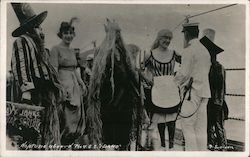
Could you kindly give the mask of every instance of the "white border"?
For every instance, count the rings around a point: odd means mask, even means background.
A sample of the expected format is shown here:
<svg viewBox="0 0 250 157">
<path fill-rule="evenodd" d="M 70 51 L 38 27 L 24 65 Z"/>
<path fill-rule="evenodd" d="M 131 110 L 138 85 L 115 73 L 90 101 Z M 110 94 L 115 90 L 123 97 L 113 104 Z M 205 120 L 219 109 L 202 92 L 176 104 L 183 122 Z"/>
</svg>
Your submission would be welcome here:
<svg viewBox="0 0 250 157">
<path fill-rule="evenodd" d="M 244 156 L 249 156 L 249 85 L 250 78 L 249 71 L 249 47 L 249 32 L 249 1 L 245 0 L 188 0 L 170 0 L 166 1 L 160 0 L 152 1 L 148 0 L 142 1 L 129 0 L 119 1 L 111 0 L 107 1 L 98 1 L 94 0 L 84 1 L 69 1 L 56 0 L 52 1 L 32 0 L 21 0 L 17 2 L 47 3 L 75 3 L 98 4 L 100 3 L 105 4 L 235 4 L 233 3 L 244 4 L 246 7 L 246 68 L 245 83 L 246 87 L 245 92 L 246 97 L 245 98 L 246 111 L 245 112 L 246 118 L 245 125 L 246 123 L 245 148 L 245 152 L 161 152 L 157 151 L 143 152 L 114 152 L 92 151 L 11 151 L 5 150 L 6 142 L 5 144 L 6 136 L 5 123 L 6 119 L 5 114 L 6 107 L 5 102 L 6 76 L 6 47 L 7 43 L 6 38 L 7 17 L 6 12 L 6 4 L 14 1 L 8 0 L 2 0 L 1 3 L 1 49 L 0 58 L 2 65 L 0 69 L 0 81 L 1 97 L 0 101 L 1 105 L 0 110 L 0 125 L 1 129 L 0 138 L 1 143 L 0 148 L 0 156 L 12 156 L 10 157 L 19 156 L 31 157 L 42 156 L 105 156 L 109 157 L 114 156 L 121 156 L 125 157 L 130 156 L 134 157 L 141 156 L 179 156 L 190 156 L 194 157 L 217 156 L 219 157 L 224 156 L 231 157 Z"/>
</svg>

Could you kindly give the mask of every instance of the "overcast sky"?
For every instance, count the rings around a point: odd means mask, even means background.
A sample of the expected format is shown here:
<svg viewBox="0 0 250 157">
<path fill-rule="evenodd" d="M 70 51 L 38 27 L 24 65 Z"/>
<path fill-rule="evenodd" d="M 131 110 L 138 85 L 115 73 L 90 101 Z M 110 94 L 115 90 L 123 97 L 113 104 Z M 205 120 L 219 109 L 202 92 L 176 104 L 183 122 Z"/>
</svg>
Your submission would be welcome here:
<svg viewBox="0 0 250 157">
<path fill-rule="evenodd" d="M 155 39 L 157 33 L 160 29 L 167 28 L 172 30 L 184 19 L 186 15 L 193 15 L 221 7 L 229 4 L 202 4 L 204 5 L 193 4 L 189 5 L 185 4 L 116 4 L 86 4 L 82 3 L 78 4 L 44 3 L 31 3 L 32 7 L 37 14 L 47 10 L 49 15 L 41 25 L 46 35 L 46 45 L 49 49 L 54 45 L 58 44 L 61 40 L 56 35 L 59 29 L 60 23 L 63 21 L 69 21 L 71 17 L 76 16 L 81 20 L 75 24 L 76 36 L 72 44 L 72 47 L 81 48 L 82 52 L 92 48 L 91 41 L 97 40 L 97 46 L 101 43 L 105 36 L 103 24 L 105 23 L 105 18 L 115 19 L 119 24 L 122 30 L 122 35 L 126 44 L 133 43 L 137 45 L 143 50 L 148 50 Z M 219 55 L 219 60 L 226 68 L 245 67 L 245 5 L 240 4 L 193 18 L 189 22 L 200 22 L 200 32 L 205 28 L 211 28 L 216 30 L 215 43 L 223 48 L 225 51 Z M 7 7 L 7 55 L 7 68 L 9 68 L 13 40 L 16 39 L 11 36 L 12 31 L 19 26 L 18 20 L 10 4 Z M 170 45 L 171 48 L 181 53 L 183 49 L 183 34 L 181 33 L 182 25 L 173 31 L 173 39 Z M 232 80 L 238 82 L 237 76 Z"/>
</svg>

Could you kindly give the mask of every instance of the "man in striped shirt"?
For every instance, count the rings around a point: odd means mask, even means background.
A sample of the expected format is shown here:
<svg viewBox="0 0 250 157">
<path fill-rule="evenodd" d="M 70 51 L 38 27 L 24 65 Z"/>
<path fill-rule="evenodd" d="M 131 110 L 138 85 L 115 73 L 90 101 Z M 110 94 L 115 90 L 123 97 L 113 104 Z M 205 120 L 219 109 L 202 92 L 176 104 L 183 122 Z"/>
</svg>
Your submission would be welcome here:
<svg viewBox="0 0 250 157">
<path fill-rule="evenodd" d="M 29 4 L 25 3 L 11 3 L 14 10 L 20 23 L 20 27 L 12 32 L 12 36 L 17 38 L 14 42 L 13 46 L 13 50 L 11 63 L 11 67 L 13 72 L 14 78 L 14 82 L 15 86 L 19 92 L 16 96 L 15 100 L 19 103 L 25 103 L 30 105 L 41 106 L 46 108 L 41 120 L 42 122 L 40 129 L 39 135 L 34 135 L 32 129 L 28 129 L 22 136 L 26 137 L 26 141 L 23 142 L 29 141 L 33 144 L 60 144 L 59 120 L 57 111 L 58 97 L 60 89 L 60 86 L 56 76 L 56 72 L 50 64 L 48 60 L 47 53 L 44 47 L 44 35 L 42 29 L 40 25 L 47 16 L 47 11 L 43 12 L 37 16 L 32 9 Z"/>
</svg>

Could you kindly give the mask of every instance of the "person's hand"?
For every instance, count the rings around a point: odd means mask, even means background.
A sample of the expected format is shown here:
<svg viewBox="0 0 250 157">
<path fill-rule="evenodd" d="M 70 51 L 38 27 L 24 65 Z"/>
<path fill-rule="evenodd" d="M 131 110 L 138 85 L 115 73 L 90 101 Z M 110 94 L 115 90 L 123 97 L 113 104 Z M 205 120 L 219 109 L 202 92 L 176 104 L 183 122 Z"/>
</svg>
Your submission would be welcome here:
<svg viewBox="0 0 250 157">
<path fill-rule="evenodd" d="M 28 91 L 24 92 L 22 95 L 22 99 L 31 100 L 31 93 Z"/>
<path fill-rule="evenodd" d="M 150 119 L 147 113 L 145 113 L 145 118 L 144 123 L 148 125 L 150 124 Z"/>
<path fill-rule="evenodd" d="M 21 102 L 23 103 L 32 104 L 31 99 L 31 92 L 29 91 L 25 91 L 27 92 L 23 92 Z"/>
</svg>

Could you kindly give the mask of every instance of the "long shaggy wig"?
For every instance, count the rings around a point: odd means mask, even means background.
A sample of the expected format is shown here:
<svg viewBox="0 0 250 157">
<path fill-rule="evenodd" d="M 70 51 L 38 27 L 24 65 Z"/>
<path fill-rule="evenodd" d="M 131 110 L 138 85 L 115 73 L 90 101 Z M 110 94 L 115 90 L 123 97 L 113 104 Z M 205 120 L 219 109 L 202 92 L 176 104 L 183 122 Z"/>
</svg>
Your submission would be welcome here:
<svg viewBox="0 0 250 157">
<path fill-rule="evenodd" d="M 128 53 L 124 45 L 124 43 L 120 33 L 121 29 L 115 21 L 111 22 L 108 18 L 107 20 L 107 25 L 104 25 L 105 27 L 106 36 L 100 46 L 97 50 L 93 65 L 93 73 L 90 79 L 89 94 L 88 98 L 87 121 L 89 136 L 89 140 L 90 144 L 98 144 L 102 143 L 102 123 L 100 111 L 101 107 L 100 94 L 100 89 L 102 88 L 102 84 L 106 75 L 105 71 L 107 64 L 108 57 L 110 56 L 111 66 L 110 73 L 111 73 L 109 81 L 110 80 L 112 92 L 111 94 L 112 100 L 114 95 L 114 78 L 115 54 L 118 51 L 121 57 L 120 59 L 125 59 L 125 65 L 130 76 L 136 81 L 137 77 L 135 70 L 135 65 L 131 61 L 131 53 Z"/>
</svg>

